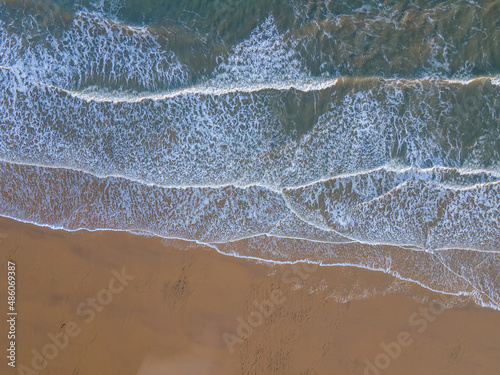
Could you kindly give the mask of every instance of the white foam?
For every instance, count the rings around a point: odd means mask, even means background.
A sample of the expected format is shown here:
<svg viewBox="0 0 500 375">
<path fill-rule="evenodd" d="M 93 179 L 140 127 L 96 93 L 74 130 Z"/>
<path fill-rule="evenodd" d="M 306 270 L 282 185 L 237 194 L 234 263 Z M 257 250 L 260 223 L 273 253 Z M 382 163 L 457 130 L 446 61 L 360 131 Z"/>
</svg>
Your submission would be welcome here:
<svg viewBox="0 0 500 375">
<path fill-rule="evenodd" d="M 62 36 L 56 36 L 46 32 L 43 42 L 30 42 L 30 37 L 7 32 L 8 25 L 0 22 L 1 51 L 0 65 L 16 68 L 25 76 L 31 80 L 67 89 L 80 89 L 94 85 L 113 88 L 135 88 L 139 90 L 148 90 L 165 89 L 177 85 L 186 84 L 189 80 L 189 72 L 179 61 L 174 53 L 168 49 L 168 40 L 151 33 L 145 28 L 127 26 L 102 18 L 101 14 L 82 11 L 75 15 L 71 25 L 62 32 Z M 36 30 L 37 26 L 31 25 Z"/>
</svg>

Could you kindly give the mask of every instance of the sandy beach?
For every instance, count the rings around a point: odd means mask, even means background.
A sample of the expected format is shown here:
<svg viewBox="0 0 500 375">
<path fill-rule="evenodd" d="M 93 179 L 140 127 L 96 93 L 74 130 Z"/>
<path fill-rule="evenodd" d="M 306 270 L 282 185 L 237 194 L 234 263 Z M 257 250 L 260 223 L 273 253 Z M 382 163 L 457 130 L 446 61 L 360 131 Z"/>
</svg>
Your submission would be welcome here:
<svg viewBox="0 0 500 375">
<path fill-rule="evenodd" d="M 500 375 L 500 0 L 401 1 L 303 0 L 0 0 L 0 298 L 2 307 L 0 375 Z"/>
<path fill-rule="evenodd" d="M 386 274 L 356 268 L 324 267 L 309 265 L 279 266 L 222 255 L 206 248 L 189 246 L 185 243 L 167 243 L 161 239 L 120 232 L 66 232 L 0 219 L 2 271 L 5 277 L 8 260 L 15 262 L 17 283 L 16 370 L 7 366 L 4 359 L 2 374 L 118 374 L 122 375 L 213 374 L 495 374 L 500 364 L 497 353 L 500 334 L 500 313 L 465 302 L 443 311 L 440 296 L 413 285 L 404 285 Z M 361 298 L 357 290 L 371 291 L 369 296 Z M 7 299 L 5 286 L 0 292 L 3 301 Z"/>
</svg>

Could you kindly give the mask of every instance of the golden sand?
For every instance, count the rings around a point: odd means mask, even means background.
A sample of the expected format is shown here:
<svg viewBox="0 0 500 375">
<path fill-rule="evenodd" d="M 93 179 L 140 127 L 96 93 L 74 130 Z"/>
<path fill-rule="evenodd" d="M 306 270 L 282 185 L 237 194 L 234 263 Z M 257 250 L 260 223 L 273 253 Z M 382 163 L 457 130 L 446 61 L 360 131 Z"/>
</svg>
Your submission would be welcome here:
<svg viewBox="0 0 500 375">
<path fill-rule="evenodd" d="M 15 262 L 17 279 L 16 370 L 3 363 L 2 374 L 146 375 L 229 374 L 350 374 L 405 374 L 495 374 L 500 367 L 500 313 L 468 303 L 441 311 L 439 304 L 429 304 L 440 297 L 417 286 L 402 283 L 383 273 L 347 267 L 279 266 L 225 256 L 198 246 L 183 251 L 176 246 L 167 246 L 160 239 L 119 232 L 66 232 L 0 219 L 2 273 L 6 276 L 8 259 Z M 0 292 L 3 301 L 7 300 L 5 281 Z M 352 298 L 362 295 L 364 290 L 370 292 L 368 298 Z M 6 337 L 2 342 L 8 349 Z"/>
</svg>

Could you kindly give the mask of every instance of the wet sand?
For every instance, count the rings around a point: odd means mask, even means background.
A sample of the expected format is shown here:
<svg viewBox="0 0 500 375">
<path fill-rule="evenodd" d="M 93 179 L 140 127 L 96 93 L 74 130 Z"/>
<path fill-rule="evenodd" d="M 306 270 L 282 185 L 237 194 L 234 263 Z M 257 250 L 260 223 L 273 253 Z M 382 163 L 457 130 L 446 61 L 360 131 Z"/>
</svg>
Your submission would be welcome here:
<svg viewBox="0 0 500 375">
<path fill-rule="evenodd" d="M 16 371 L 6 365 L 6 357 L 2 362 L 1 374 L 71 374 L 75 375 L 120 374 L 146 375 L 189 374 L 406 374 L 496 374 L 500 365 L 500 313 L 465 302 L 442 312 L 439 296 L 415 285 L 406 284 L 382 273 L 348 267 L 278 266 L 221 255 L 212 249 L 191 246 L 179 241 L 164 242 L 160 239 L 119 232 L 56 231 L 1 218 L 0 222 L 2 278 L 6 278 L 7 259 L 17 263 Z M 0 290 L 3 307 L 7 310 L 6 282 Z M 6 328 L 2 328 L 2 343 L 7 349 Z M 45 353 L 44 363 L 35 353 Z M 371 295 L 366 298 L 357 298 L 366 292 Z"/>
</svg>

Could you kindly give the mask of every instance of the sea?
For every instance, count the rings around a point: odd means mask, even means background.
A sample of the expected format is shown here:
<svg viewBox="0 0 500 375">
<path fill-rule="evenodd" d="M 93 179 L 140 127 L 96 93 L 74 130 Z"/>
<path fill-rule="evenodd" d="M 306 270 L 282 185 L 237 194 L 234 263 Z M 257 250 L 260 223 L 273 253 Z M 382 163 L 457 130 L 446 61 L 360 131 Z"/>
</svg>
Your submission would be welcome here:
<svg viewBox="0 0 500 375">
<path fill-rule="evenodd" d="M 500 0 L 423 1 L 291 0 L 4 0 L 0 2 L 0 216 L 61 230 L 116 230 L 180 240 L 207 246 L 223 254 L 273 263 L 311 262 L 326 267 L 358 267 L 382 272 L 442 294 L 468 297 L 480 306 L 500 310 Z"/>
</svg>

